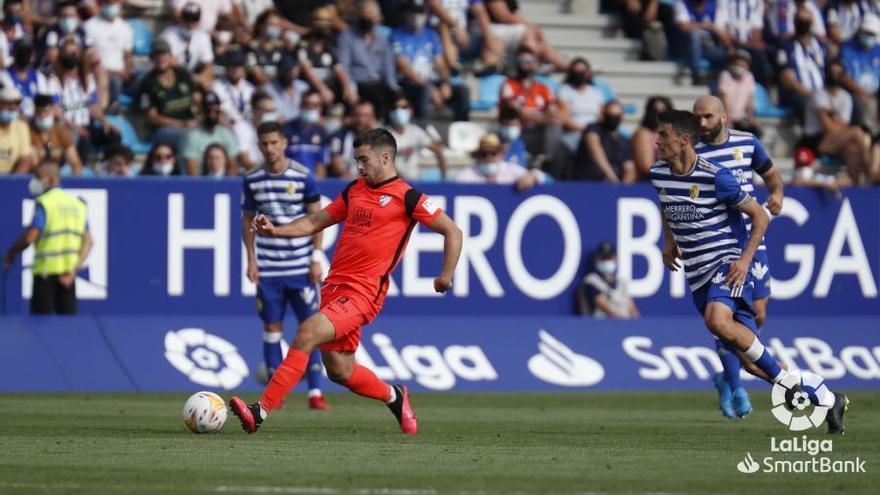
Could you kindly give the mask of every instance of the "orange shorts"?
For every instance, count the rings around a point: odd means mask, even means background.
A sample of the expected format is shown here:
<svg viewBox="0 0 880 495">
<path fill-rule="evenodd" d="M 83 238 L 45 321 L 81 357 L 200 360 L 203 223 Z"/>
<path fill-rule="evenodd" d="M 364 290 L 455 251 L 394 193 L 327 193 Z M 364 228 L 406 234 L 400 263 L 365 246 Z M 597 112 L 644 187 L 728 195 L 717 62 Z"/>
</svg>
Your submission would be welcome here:
<svg viewBox="0 0 880 495">
<path fill-rule="evenodd" d="M 334 285 L 323 287 L 321 291 L 321 303 L 320 312 L 326 316 L 334 326 L 335 334 L 335 341 L 319 346 L 321 350 L 334 351 L 355 351 L 359 344 L 362 327 L 372 321 L 379 312 L 380 307 L 373 304 L 369 300 L 359 293 L 346 286 Z"/>
</svg>

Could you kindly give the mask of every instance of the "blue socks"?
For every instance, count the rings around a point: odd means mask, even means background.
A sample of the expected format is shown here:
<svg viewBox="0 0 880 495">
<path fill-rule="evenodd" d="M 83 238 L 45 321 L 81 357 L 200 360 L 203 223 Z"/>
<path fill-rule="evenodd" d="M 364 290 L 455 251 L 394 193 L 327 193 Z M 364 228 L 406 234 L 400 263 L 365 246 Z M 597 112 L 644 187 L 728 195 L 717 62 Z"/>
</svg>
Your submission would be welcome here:
<svg viewBox="0 0 880 495">
<path fill-rule="evenodd" d="M 719 350 L 719 356 L 722 364 L 724 377 L 725 381 L 730 385 L 731 389 L 735 390 L 740 387 L 740 371 L 742 366 L 738 356 L 733 352 L 725 348 L 723 350 Z"/>
<path fill-rule="evenodd" d="M 306 376 L 310 397 L 316 394 L 312 391 L 317 391 L 317 395 L 320 395 L 322 372 L 322 360 L 320 350 L 314 350 L 310 355 L 306 371 Z"/>
<path fill-rule="evenodd" d="M 264 331 L 263 336 L 263 352 L 264 360 L 269 375 L 271 376 L 280 365 L 283 358 L 282 354 L 281 341 L 283 338 L 283 332 L 268 332 Z"/>
</svg>

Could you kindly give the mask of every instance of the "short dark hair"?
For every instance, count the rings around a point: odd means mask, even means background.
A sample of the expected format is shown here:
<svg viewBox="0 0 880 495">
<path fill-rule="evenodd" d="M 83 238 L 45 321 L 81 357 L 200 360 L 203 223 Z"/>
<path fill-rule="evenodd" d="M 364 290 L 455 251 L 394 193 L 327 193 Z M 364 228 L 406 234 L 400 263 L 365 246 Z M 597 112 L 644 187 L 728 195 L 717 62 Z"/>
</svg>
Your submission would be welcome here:
<svg viewBox="0 0 880 495">
<path fill-rule="evenodd" d="M 363 146 L 369 146 L 371 150 L 387 149 L 392 151 L 392 158 L 396 158 L 397 148 L 396 140 L 390 132 L 381 128 L 377 128 L 366 131 L 358 136 L 353 143 L 353 147 L 356 148 Z"/>
<path fill-rule="evenodd" d="M 36 108 L 42 108 L 50 106 L 55 103 L 54 99 L 51 95 L 45 94 L 37 94 L 34 98 L 34 104 Z"/>
<path fill-rule="evenodd" d="M 104 157 L 106 161 L 114 157 L 118 156 L 122 157 L 125 161 L 129 163 L 133 161 L 134 155 L 130 148 L 124 145 L 120 144 L 111 144 L 105 148 Z"/>
<path fill-rule="evenodd" d="M 257 133 L 258 137 L 268 134 L 276 132 L 283 136 L 282 127 L 280 123 L 276 121 L 268 121 L 260 124 L 257 128 Z"/>
<path fill-rule="evenodd" d="M 670 124 L 675 132 L 680 135 L 685 134 L 689 136 L 690 140 L 690 146 L 693 147 L 699 142 L 700 130 L 700 122 L 698 117 L 690 111 L 682 110 L 668 110 L 660 114 L 658 122 Z"/>
<path fill-rule="evenodd" d="M 268 93 L 262 90 L 258 90 L 254 92 L 254 93 L 251 99 L 251 104 L 252 108 L 256 108 L 262 100 L 270 100 L 273 98 Z"/>
</svg>

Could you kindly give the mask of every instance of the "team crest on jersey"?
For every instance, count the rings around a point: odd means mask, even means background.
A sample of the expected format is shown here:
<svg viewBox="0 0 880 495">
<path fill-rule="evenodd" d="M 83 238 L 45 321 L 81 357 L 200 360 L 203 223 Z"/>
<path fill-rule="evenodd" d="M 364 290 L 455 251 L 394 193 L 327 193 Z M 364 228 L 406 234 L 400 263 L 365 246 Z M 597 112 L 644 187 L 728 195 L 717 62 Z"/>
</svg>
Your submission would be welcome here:
<svg viewBox="0 0 880 495">
<path fill-rule="evenodd" d="M 743 151 L 739 148 L 738 147 L 733 149 L 733 153 L 734 159 L 738 161 L 743 159 Z"/>
<path fill-rule="evenodd" d="M 320 144 L 321 136 L 318 134 L 316 134 L 312 136 L 312 144 L 316 145 Z"/>
<path fill-rule="evenodd" d="M 385 206 L 392 200 L 392 196 L 388 195 L 384 195 L 380 197 L 378 201 L 381 207 Z"/>
<path fill-rule="evenodd" d="M 434 214 L 434 212 L 438 209 L 439 205 L 436 204 L 430 197 L 426 197 L 422 204 L 423 208 L 430 214 Z"/>
<path fill-rule="evenodd" d="M 689 191 L 689 195 L 691 199 L 695 199 L 698 197 L 699 193 L 699 189 L 698 185 L 695 184 L 691 186 Z"/>
<path fill-rule="evenodd" d="M 287 194 L 292 194 L 294 193 L 296 189 L 295 184 L 291 182 L 292 183 L 289 183 L 286 189 Z"/>
</svg>

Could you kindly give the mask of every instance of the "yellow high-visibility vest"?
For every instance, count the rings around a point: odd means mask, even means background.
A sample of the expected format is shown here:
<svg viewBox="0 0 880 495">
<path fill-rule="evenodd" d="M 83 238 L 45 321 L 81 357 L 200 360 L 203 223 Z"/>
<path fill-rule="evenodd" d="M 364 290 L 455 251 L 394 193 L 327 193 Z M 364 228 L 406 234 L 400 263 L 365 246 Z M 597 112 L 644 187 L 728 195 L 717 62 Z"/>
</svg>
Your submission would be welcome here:
<svg viewBox="0 0 880 495">
<path fill-rule="evenodd" d="M 87 210 L 85 204 L 78 198 L 56 187 L 36 197 L 36 202 L 44 208 L 46 215 L 46 223 L 35 245 L 35 254 L 33 268 L 33 274 L 42 276 L 57 275 L 72 272 L 76 268 L 82 243 L 82 237 L 87 225 Z"/>
</svg>

